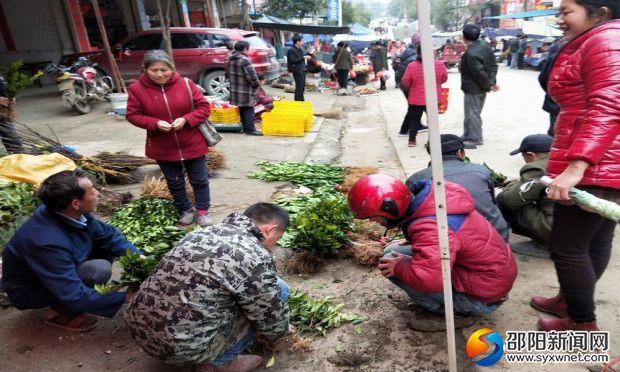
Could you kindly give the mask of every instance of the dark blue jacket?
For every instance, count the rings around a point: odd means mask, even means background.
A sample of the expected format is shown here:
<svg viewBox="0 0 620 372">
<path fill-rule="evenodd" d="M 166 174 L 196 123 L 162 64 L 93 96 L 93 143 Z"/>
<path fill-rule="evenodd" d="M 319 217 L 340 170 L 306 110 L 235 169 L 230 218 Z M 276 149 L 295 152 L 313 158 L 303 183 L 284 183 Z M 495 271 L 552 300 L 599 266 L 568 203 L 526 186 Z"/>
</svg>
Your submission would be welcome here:
<svg viewBox="0 0 620 372">
<path fill-rule="evenodd" d="M 449 181 L 463 186 L 472 196 L 475 202 L 475 209 L 490 222 L 500 234 L 507 243 L 509 234 L 508 225 L 497 205 L 495 199 L 493 183 L 492 177 L 490 171 L 482 165 L 466 162 L 454 155 L 443 155 L 444 176 Z M 407 185 L 413 193 L 413 185 L 418 181 L 432 178 L 432 171 L 430 167 L 417 172 L 408 178 L 406 182 Z"/>
<path fill-rule="evenodd" d="M 85 214 L 86 222 L 82 223 L 49 210 L 42 204 L 34 213 L 32 217 L 21 226 L 9 242 L 3 254 L 3 273 L 0 289 L 7 292 L 9 298 L 25 298 L 30 293 L 41 293 L 41 287 L 45 288 L 54 299 L 55 304 L 78 313 L 86 312 L 102 316 L 112 317 L 124 303 L 125 293 L 118 292 L 107 295 L 101 295 L 91 288 L 84 285 L 77 272 L 77 264 L 93 258 L 109 258 L 125 255 L 127 250 L 140 253 L 115 227 L 99 221 L 89 214 Z M 14 304 L 19 308 L 28 308 L 27 305 Z"/>
</svg>

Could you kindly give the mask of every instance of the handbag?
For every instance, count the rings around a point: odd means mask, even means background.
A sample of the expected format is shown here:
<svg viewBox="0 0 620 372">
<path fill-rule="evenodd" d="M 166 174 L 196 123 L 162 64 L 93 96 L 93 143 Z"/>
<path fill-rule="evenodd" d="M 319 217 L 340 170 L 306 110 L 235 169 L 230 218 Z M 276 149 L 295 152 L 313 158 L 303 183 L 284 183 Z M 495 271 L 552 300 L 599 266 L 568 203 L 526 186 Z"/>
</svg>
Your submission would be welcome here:
<svg viewBox="0 0 620 372">
<path fill-rule="evenodd" d="M 217 131 L 209 121 L 208 119 L 203 122 L 198 124 L 198 129 L 201 134 L 209 147 L 213 147 L 223 139 L 223 138 Z M 190 97 L 191 103 L 191 111 L 194 111 L 194 107 L 193 96 L 191 89 L 188 82 L 188 78 L 185 78 L 185 83 Z"/>
</svg>

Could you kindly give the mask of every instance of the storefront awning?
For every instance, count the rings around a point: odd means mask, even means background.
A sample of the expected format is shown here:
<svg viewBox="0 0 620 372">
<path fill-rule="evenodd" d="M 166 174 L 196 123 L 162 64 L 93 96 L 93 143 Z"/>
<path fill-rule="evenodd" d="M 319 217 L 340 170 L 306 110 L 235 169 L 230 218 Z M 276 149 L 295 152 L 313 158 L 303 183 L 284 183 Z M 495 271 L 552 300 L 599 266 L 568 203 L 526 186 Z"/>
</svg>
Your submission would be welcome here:
<svg viewBox="0 0 620 372">
<path fill-rule="evenodd" d="M 296 24 L 273 16 L 265 15 L 264 16 L 252 22 L 253 28 L 263 28 L 295 32 L 305 34 L 319 34 L 323 35 L 346 34 L 350 32 L 350 28 L 343 26 L 330 26 L 308 25 L 304 25 Z"/>
<path fill-rule="evenodd" d="M 518 13 L 502 15 L 499 16 L 485 17 L 482 19 L 518 19 L 534 17 L 548 16 L 555 15 L 559 13 L 559 9 L 549 9 L 545 10 L 541 10 L 529 11 Z"/>
</svg>

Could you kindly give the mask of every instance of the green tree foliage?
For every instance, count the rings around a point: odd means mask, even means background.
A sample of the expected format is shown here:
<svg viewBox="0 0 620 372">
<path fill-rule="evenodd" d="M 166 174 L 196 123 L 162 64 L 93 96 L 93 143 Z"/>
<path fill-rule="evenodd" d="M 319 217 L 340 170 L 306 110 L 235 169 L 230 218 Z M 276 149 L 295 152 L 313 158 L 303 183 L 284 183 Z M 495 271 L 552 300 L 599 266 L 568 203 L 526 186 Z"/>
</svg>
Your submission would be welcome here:
<svg viewBox="0 0 620 372">
<path fill-rule="evenodd" d="M 300 20 L 314 15 L 320 11 L 323 7 L 324 0 L 266 0 L 261 9 L 263 13 L 287 20 L 294 19 Z"/>
<path fill-rule="evenodd" d="M 447 30 L 453 21 L 453 17 L 452 0 L 434 0 L 429 3 L 431 3 L 431 11 L 432 23 L 440 30 Z"/>
<path fill-rule="evenodd" d="M 363 3 L 355 3 L 355 4 L 350 1 L 343 1 L 342 6 L 343 20 L 343 24 L 345 25 L 353 23 L 358 23 L 365 26 L 369 24 L 372 15 Z"/>
<path fill-rule="evenodd" d="M 405 15 L 409 19 L 417 19 L 417 13 L 416 4 L 415 0 L 391 0 L 388 4 L 388 15 L 401 19 L 405 18 Z"/>
</svg>

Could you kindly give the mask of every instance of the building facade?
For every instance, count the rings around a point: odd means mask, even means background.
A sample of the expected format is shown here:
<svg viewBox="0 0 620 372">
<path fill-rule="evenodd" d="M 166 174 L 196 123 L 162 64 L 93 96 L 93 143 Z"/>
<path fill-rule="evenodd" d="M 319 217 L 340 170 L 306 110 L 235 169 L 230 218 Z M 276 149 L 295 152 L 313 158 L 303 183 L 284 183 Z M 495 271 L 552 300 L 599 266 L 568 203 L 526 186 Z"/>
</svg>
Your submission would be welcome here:
<svg viewBox="0 0 620 372">
<path fill-rule="evenodd" d="M 18 60 L 30 64 L 42 64 L 48 62 L 59 62 L 61 55 L 101 49 L 103 45 L 93 9 L 91 0 L 30 0 L 26 2 L 22 0 L 1 0 L 0 5 L 0 66 Z M 113 46 L 129 34 L 147 29 L 160 27 L 160 23 L 157 0 L 98 0 L 100 10 L 110 44 Z M 170 10 L 171 26 L 184 27 L 236 27 L 240 26 L 241 0 L 159 0 L 163 7 L 170 1 Z"/>
</svg>

